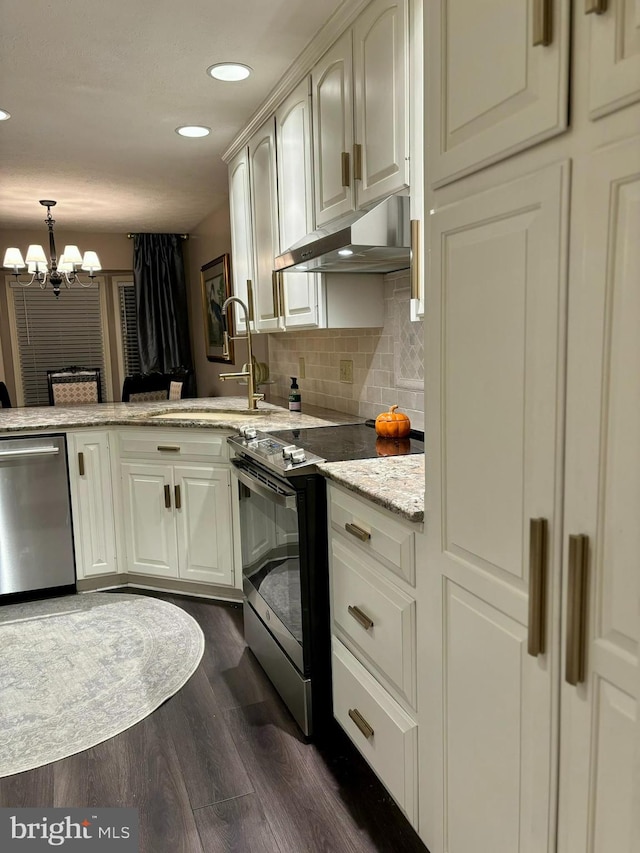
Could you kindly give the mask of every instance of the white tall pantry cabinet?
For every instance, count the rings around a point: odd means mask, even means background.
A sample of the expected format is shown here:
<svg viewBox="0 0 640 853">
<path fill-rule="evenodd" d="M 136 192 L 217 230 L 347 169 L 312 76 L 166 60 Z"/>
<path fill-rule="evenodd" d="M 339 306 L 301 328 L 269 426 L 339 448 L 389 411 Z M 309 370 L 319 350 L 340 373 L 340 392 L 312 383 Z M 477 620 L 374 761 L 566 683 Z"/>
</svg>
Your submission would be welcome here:
<svg viewBox="0 0 640 853">
<path fill-rule="evenodd" d="M 640 292 L 640 9 L 632 2 L 511 2 L 483 4 L 468 0 L 443 0 L 425 5 L 426 127 L 430 143 L 425 162 L 429 261 L 425 285 L 426 351 L 426 555 L 417 575 L 423 609 L 418 619 L 420 738 L 419 797 L 420 833 L 432 853 L 635 853 L 639 850 L 640 756 Z M 537 16 L 551 9 L 550 27 Z M 539 34 L 551 44 L 532 44 Z"/>
</svg>

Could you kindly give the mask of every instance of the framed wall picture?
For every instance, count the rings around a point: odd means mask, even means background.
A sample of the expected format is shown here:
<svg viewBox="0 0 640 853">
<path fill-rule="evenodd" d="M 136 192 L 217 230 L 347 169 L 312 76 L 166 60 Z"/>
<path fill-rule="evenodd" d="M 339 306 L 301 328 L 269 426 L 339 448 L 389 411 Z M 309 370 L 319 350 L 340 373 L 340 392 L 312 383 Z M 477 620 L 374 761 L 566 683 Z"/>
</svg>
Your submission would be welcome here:
<svg viewBox="0 0 640 853">
<path fill-rule="evenodd" d="M 206 356 L 209 361 L 226 362 L 234 362 L 233 341 L 229 341 L 229 357 L 223 356 L 223 337 L 222 306 L 224 302 L 231 294 L 229 254 L 224 254 L 201 267 L 201 281 L 205 338 Z M 233 334 L 233 312 L 227 311 L 227 328 L 230 338 Z"/>
</svg>

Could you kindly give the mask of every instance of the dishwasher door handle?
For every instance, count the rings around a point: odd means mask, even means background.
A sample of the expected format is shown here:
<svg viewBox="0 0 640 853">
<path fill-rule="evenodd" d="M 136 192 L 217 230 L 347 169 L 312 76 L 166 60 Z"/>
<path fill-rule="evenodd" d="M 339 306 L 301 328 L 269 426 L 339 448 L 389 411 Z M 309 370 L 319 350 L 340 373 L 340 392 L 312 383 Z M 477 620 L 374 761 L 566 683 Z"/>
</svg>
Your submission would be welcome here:
<svg viewBox="0 0 640 853">
<path fill-rule="evenodd" d="M 25 458 L 49 455 L 56 455 L 60 452 L 60 448 L 55 446 L 45 446 L 22 450 L 14 450 L 0 451 L 0 461 L 3 459 L 12 459 Z"/>
</svg>

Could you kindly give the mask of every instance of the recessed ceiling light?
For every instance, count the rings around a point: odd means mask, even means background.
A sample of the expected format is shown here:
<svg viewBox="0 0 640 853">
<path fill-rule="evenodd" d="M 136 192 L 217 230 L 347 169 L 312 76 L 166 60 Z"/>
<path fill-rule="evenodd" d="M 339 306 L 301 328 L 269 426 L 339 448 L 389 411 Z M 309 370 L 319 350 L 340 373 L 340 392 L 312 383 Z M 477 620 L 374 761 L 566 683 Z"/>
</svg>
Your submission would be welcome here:
<svg viewBox="0 0 640 853">
<path fill-rule="evenodd" d="M 185 137 L 203 137 L 210 134 L 210 128 L 202 126 L 183 126 L 176 128 L 176 133 Z"/>
<path fill-rule="evenodd" d="M 8 111 L 1 109 L 0 110 L 0 121 L 8 120 L 11 116 L 11 115 Z"/>
<path fill-rule="evenodd" d="M 353 254 L 353 251 L 349 249 L 341 249 L 343 250 L 338 250 L 338 254 L 342 256 L 349 256 Z"/>
<path fill-rule="evenodd" d="M 238 63 L 218 63 L 211 66 L 207 69 L 207 73 L 213 78 L 224 81 L 238 81 L 243 80 L 249 77 L 252 71 L 251 67 Z"/>
</svg>

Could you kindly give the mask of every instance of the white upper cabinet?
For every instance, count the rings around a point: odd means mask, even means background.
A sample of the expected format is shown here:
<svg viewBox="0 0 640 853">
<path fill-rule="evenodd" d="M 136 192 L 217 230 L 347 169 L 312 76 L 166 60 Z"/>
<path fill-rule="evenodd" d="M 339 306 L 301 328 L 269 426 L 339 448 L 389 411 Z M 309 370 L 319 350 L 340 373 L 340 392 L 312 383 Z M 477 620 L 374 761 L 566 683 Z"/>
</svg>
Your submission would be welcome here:
<svg viewBox="0 0 640 853">
<path fill-rule="evenodd" d="M 253 234 L 254 283 L 253 292 L 255 329 L 259 331 L 273 331 L 278 329 L 278 315 L 275 290 L 273 284 L 273 261 L 279 250 L 278 223 L 278 200 L 277 187 L 275 122 L 271 117 L 251 139 L 248 146 L 250 191 Z"/>
<path fill-rule="evenodd" d="M 244 146 L 229 164 L 229 193 L 232 257 L 231 267 L 233 284 L 233 293 L 247 304 L 247 280 L 253 281 L 253 256 L 248 149 Z M 236 309 L 235 318 L 235 329 L 239 332 L 245 333 L 244 314 Z"/>
<path fill-rule="evenodd" d="M 408 0 L 374 0 L 357 19 L 352 29 L 344 33 L 325 54 L 312 71 L 312 86 L 314 133 L 316 224 L 321 225 L 407 187 L 409 170 L 408 153 L 407 69 L 408 57 Z"/>
<path fill-rule="evenodd" d="M 428 133 L 430 184 L 437 187 L 503 159 L 565 130 L 568 120 L 569 0 L 494 0 L 490 3 L 473 0 L 442 0 L 426 3 Z"/>
<path fill-rule="evenodd" d="M 636 0 L 585 0 L 585 9 L 593 9 L 590 19 L 589 103 L 590 117 L 595 119 L 634 102 L 640 99 L 640 2 Z"/>
<path fill-rule="evenodd" d="M 350 212 L 355 209 L 353 182 L 351 178 L 351 159 L 353 147 L 352 34 L 350 30 L 342 35 L 322 58 L 312 72 L 313 124 L 316 222 L 318 226 Z"/>
<path fill-rule="evenodd" d="M 365 207 L 379 199 L 409 185 L 408 135 L 407 84 L 407 61 L 408 6 L 406 1 L 374 0 L 356 20 L 353 30 L 354 106 L 355 125 L 354 172 L 357 208 Z"/>
<path fill-rule="evenodd" d="M 314 228 L 313 213 L 313 183 L 310 78 L 305 78 L 277 110 L 275 118 L 276 124 L 278 194 L 278 216 L 280 245 L 282 252 L 304 238 Z M 281 327 L 286 328 L 313 326 L 318 325 L 318 290 L 320 276 L 316 273 L 284 273 L 277 283 L 278 307 Z"/>
</svg>

